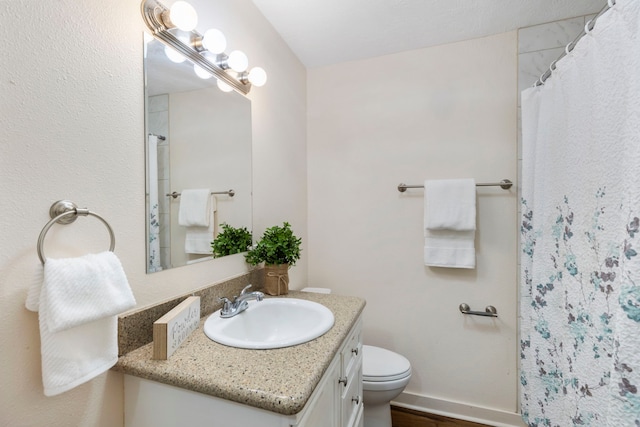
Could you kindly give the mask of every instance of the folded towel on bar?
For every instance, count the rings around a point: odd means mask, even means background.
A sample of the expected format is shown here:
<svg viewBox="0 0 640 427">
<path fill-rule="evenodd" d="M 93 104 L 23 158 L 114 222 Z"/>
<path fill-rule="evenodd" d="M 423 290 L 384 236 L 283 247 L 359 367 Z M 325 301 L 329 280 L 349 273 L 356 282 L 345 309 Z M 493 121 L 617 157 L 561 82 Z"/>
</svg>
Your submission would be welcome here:
<svg viewBox="0 0 640 427">
<path fill-rule="evenodd" d="M 118 354 L 117 333 L 117 314 L 134 307 L 136 303 L 119 260 L 111 251 L 97 254 L 91 254 L 76 258 L 58 259 L 47 259 L 43 271 L 43 280 L 32 284 L 29 290 L 26 305 L 27 309 L 39 312 L 39 324 L 41 339 L 42 373 L 45 396 L 53 396 L 69 390 L 93 378 L 111 368 L 117 361 Z"/>
<path fill-rule="evenodd" d="M 178 219 L 179 225 L 187 227 L 209 227 L 211 219 L 211 213 L 212 209 L 211 202 L 212 198 L 210 189 L 186 189 L 181 192 L 180 199 Z"/>
<path fill-rule="evenodd" d="M 185 226 L 185 253 L 194 254 L 212 254 L 211 244 L 214 239 L 215 233 L 215 213 L 217 210 L 217 201 L 209 189 L 199 189 L 197 190 L 184 190 L 181 194 L 179 217 L 179 224 Z"/>
<path fill-rule="evenodd" d="M 425 189 L 424 204 L 424 235 L 425 239 L 424 252 L 424 262 L 426 266 L 475 269 L 476 190 L 475 179 L 456 179 L 454 180 L 426 180 L 424 185 Z"/>
<path fill-rule="evenodd" d="M 476 185 L 474 179 L 454 179 L 450 180 L 425 180 L 425 228 L 432 230 L 445 230 L 467 231 L 476 229 Z"/>
</svg>

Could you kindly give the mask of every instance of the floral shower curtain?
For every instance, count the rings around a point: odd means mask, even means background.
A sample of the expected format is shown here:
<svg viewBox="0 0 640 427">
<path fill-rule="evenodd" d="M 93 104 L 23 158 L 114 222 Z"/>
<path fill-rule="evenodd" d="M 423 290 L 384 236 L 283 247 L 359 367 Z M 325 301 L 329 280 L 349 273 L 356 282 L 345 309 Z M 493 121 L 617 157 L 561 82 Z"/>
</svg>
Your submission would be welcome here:
<svg viewBox="0 0 640 427">
<path fill-rule="evenodd" d="M 160 231 L 159 214 L 158 177 L 158 157 L 157 136 L 149 134 L 148 139 L 147 156 L 148 190 L 148 204 L 147 208 L 148 218 L 148 230 L 147 234 L 148 238 L 147 257 L 148 264 L 147 269 L 148 273 L 161 271 L 162 267 L 160 261 L 160 248 L 159 235 Z"/>
<path fill-rule="evenodd" d="M 615 5 L 598 19 L 594 29 L 581 39 L 573 51 L 557 63 L 557 68 L 543 86 L 527 89 L 522 95 L 523 139 L 522 213 L 521 233 L 522 247 L 520 309 L 521 408 L 524 421 L 529 426 L 574 426 L 615 427 L 640 426 L 640 0 L 617 0 Z"/>
</svg>

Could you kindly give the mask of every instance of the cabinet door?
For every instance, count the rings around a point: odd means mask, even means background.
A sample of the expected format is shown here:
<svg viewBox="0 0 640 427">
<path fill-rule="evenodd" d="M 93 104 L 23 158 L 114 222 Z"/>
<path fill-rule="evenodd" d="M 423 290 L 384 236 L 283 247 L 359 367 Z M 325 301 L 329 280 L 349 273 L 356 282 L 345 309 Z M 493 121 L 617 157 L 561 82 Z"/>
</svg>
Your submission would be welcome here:
<svg viewBox="0 0 640 427">
<path fill-rule="evenodd" d="M 338 379 L 341 369 L 340 358 L 336 357 L 323 377 L 319 385 L 320 389 L 317 389 L 317 395 L 311 405 L 309 411 L 305 414 L 298 427 L 339 427 L 340 413 L 340 397 Z"/>
</svg>

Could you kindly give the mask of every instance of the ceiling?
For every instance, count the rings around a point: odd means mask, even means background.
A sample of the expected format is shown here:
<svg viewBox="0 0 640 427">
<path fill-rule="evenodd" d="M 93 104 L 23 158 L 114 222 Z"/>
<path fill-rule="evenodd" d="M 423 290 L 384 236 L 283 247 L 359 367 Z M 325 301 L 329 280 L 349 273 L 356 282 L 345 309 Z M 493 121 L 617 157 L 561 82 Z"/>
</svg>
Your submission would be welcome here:
<svg viewBox="0 0 640 427">
<path fill-rule="evenodd" d="M 519 28 L 598 12 L 606 4 L 606 0 L 375 0 L 252 0 L 306 67 L 311 68 L 476 38 L 514 30 Z"/>
</svg>

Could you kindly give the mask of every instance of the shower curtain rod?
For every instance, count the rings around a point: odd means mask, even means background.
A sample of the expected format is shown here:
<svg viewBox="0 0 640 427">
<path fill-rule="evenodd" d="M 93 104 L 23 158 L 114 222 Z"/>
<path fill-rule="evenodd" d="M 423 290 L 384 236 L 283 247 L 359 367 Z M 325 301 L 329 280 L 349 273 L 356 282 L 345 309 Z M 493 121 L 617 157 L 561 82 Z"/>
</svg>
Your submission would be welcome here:
<svg viewBox="0 0 640 427">
<path fill-rule="evenodd" d="M 583 31 L 571 42 L 565 47 L 565 51 L 554 61 L 552 62 L 550 66 L 540 77 L 534 84 L 534 86 L 538 86 L 543 85 L 548 78 L 551 77 L 552 73 L 555 69 L 555 64 L 573 50 L 579 40 L 590 32 L 594 27 L 597 20 L 606 12 L 616 4 L 616 0 L 607 0 L 607 3 L 594 18 L 590 20 L 586 23 Z"/>
</svg>

